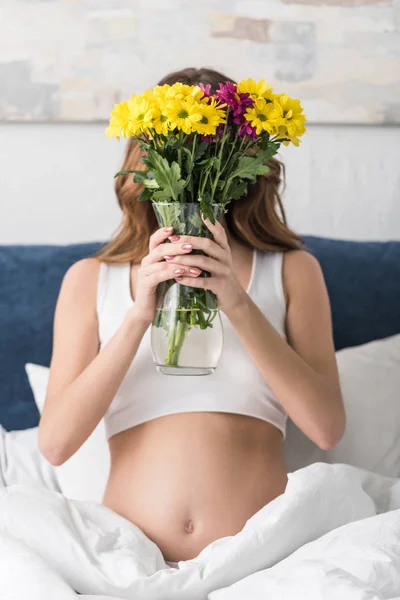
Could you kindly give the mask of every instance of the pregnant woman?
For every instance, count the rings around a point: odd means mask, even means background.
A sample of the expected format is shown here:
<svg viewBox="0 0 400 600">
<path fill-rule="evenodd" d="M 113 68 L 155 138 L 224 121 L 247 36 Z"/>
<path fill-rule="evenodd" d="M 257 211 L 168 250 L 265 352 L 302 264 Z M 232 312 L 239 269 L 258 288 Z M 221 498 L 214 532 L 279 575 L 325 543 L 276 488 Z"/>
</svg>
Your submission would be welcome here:
<svg viewBox="0 0 400 600">
<path fill-rule="evenodd" d="M 220 225 L 206 222 L 215 240 L 176 235 L 172 229 L 158 229 L 150 202 L 138 201 L 141 188 L 125 175 L 116 180 L 116 193 L 123 215 L 120 231 L 96 256 L 75 263 L 65 275 L 56 307 L 53 352 L 47 396 L 39 430 L 40 449 L 49 462 L 58 466 L 76 452 L 104 416 L 111 456 L 111 469 L 103 503 L 141 528 L 160 548 L 167 562 L 191 559 L 215 539 L 236 534 L 259 509 L 285 491 L 287 476 L 282 450 L 287 415 L 322 449 L 332 448 L 343 435 L 345 419 L 334 352 L 329 302 L 321 270 L 316 260 L 302 249 L 301 239 L 288 228 L 279 195 L 282 168 L 279 162 L 272 158 L 268 175 L 260 177 L 246 198 L 232 202 Z M 206 287 L 216 293 L 224 325 L 225 343 L 220 365 L 210 376 L 169 376 L 158 373 L 152 360 L 149 331 L 156 307 L 156 290 L 158 283 L 172 279 L 187 286 Z M 213 91 L 228 77 L 210 70 L 187 69 L 164 78 L 162 83 L 210 84 Z M 140 152 L 135 142 L 129 140 L 123 170 L 139 167 Z M 211 273 L 211 278 L 199 278 L 202 269 Z M 191 253 L 202 249 L 207 256 Z"/>
</svg>

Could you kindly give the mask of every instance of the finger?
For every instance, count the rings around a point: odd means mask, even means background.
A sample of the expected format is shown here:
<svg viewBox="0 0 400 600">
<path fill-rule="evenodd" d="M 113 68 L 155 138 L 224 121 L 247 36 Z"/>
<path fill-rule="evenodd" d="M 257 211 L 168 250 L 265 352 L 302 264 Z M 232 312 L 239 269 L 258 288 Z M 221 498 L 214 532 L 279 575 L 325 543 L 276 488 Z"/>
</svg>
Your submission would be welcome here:
<svg viewBox="0 0 400 600">
<path fill-rule="evenodd" d="M 177 269 L 181 269 L 185 274 L 198 276 L 203 271 L 197 267 L 192 267 L 189 265 L 184 265 L 177 263 L 172 264 L 165 262 L 157 262 L 141 267 L 139 271 L 139 276 L 146 277 L 154 273 L 163 272 L 167 273 L 173 278 L 175 278 L 176 272 Z"/>
<path fill-rule="evenodd" d="M 181 284 L 189 287 L 200 288 L 208 290 L 212 287 L 214 282 L 211 280 L 214 278 L 191 278 L 185 275 L 183 276 L 179 276 L 175 277 L 176 281 Z"/>
<path fill-rule="evenodd" d="M 155 263 L 165 259 L 166 256 L 170 256 L 173 257 L 177 255 L 186 254 L 191 252 L 193 248 L 191 244 L 183 243 L 179 244 L 163 243 L 156 246 L 148 255 L 143 258 L 142 263 L 144 265 Z"/>
<path fill-rule="evenodd" d="M 160 272 L 155 272 L 147 276 L 145 280 L 146 285 L 148 289 L 155 289 L 159 284 L 169 280 L 173 280 L 180 276 L 180 274 L 169 273 L 168 271 L 158 271 Z M 185 275 L 185 278 L 190 281 L 194 280 L 197 277 L 194 275 Z"/>
<path fill-rule="evenodd" d="M 175 280 L 179 277 L 183 277 L 189 281 L 194 281 L 198 277 L 200 273 L 196 274 L 192 273 L 189 273 L 187 269 L 182 268 L 180 269 L 175 269 L 174 272 L 170 272 L 167 270 L 163 271 L 159 271 L 152 273 L 146 277 L 146 283 L 149 288 L 154 288 L 161 283 L 170 280 Z M 180 271 L 184 271 L 183 276 Z"/>
<path fill-rule="evenodd" d="M 202 219 L 206 226 L 212 234 L 215 242 L 223 248 L 227 248 L 229 246 L 227 237 L 226 232 L 224 228 L 220 222 L 216 220 L 214 225 L 209 218 L 204 218 L 202 215 Z"/>
<path fill-rule="evenodd" d="M 185 248 L 188 244 L 192 246 L 193 249 L 199 249 L 204 251 L 207 255 L 217 259 L 223 262 L 227 262 L 227 254 L 226 249 L 224 249 L 209 238 L 202 237 L 188 236 L 171 236 L 170 239 L 174 247 L 176 245 Z"/>
<path fill-rule="evenodd" d="M 161 228 L 155 231 L 151 236 L 149 240 L 149 251 L 151 251 L 157 246 L 168 238 L 168 236 L 172 235 L 173 231 L 173 227 L 167 227 L 165 228 Z"/>
<path fill-rule="evenodd" d="M 204 271 L 208 271 L 214 275 L 222 275 L 225 267 L 222 263 L 207 256 L 201 255 L 190 254 L 185 256 L 181 255 L 174 257 L 166 258 L 167 264 L 179 263 L 181 265 L 189 267 L 197 267 Z"/>
</svg>

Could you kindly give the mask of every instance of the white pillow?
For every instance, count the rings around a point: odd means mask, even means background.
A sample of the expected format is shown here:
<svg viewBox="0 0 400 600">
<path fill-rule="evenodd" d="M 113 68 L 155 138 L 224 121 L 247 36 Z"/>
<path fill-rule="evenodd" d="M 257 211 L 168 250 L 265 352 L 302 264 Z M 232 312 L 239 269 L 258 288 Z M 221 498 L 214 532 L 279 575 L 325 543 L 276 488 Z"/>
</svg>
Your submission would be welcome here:
<svg viewBox="0 0 400 600">
<path fill-rule="evenodd" d="M 327 460 L 331 463 L 347 463 L 388 476 L 395 477 L 400 476 L 400 334 L 385 339 L 372 342 L 358 347 L 345 349 L 337 353 L 337 358 L 346 413 L 347 423 L 344 436 L 335 448 L 327 452 Z"/>
<path fill-rule="evenodd" d="M 73 456 L 63 464 L 55 468 L 61 491 L 65 497 L 81 500 L 89 500 L 101 502 L 110 470 L 110 454 L 105 432 L 104 421 L 102 420 L 87 440 Z M 43 409 L 49 377 L 49 368 L 29 363 L 25 365 L 28 377 L 39 412 L 41 413 Z"/>
</svg>

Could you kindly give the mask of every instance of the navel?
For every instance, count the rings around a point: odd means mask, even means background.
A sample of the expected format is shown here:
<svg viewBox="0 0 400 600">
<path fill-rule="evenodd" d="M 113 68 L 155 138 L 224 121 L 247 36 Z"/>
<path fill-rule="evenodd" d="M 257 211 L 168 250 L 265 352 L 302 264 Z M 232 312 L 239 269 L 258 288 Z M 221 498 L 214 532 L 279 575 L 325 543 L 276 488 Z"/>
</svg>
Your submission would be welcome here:
<svg viewBox="0 0 400 600">
<path fill-rule="evenodd" d="M 194 525 L 192 520 L 187 520 L 189 521 L 186 521 L 184 528 L 187 534 L 188 533 L 193 533 L 194 529 Z"/>
</svg>

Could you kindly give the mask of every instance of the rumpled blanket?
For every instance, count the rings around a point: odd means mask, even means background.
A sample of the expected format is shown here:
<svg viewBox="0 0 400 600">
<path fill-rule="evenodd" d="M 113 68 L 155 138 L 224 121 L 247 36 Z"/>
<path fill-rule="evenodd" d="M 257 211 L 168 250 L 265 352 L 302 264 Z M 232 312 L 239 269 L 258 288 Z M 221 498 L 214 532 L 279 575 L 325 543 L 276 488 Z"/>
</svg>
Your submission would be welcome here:
<svg viewBox="0 0 400 600">
<path fill-rule="evenodd" d="M 84 600 L 101 600 L 113 598 L 136 600 L 158 599 L 163 600 L 301 600 L 379 600 L 400 598 L 400 480 L 385 477 L 347 465 L 317 463 L 289 474 L 286 491 L 249 519 L 240 533 L 220 539 L 208 545 L 195 559 L 179 562 L 176 567 L 166 564 L 159 549 L 138 527 L 100 504 L 70 500 L 55 491 L 18 484 L 0 487 L 0 597 L 4 600 L 70 600 L 78 597 Z"/>
</svg>

